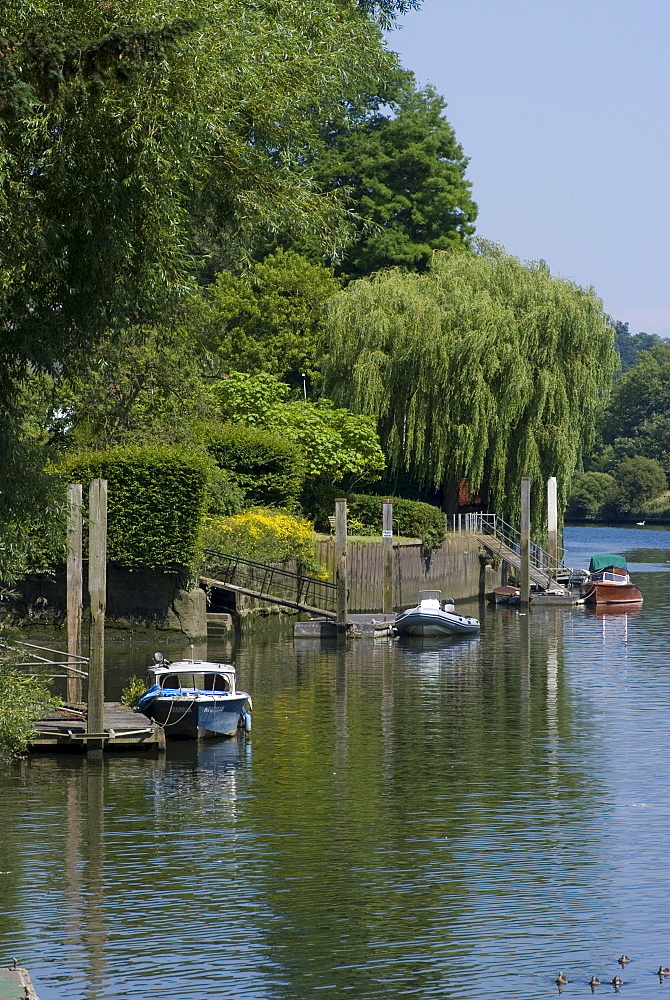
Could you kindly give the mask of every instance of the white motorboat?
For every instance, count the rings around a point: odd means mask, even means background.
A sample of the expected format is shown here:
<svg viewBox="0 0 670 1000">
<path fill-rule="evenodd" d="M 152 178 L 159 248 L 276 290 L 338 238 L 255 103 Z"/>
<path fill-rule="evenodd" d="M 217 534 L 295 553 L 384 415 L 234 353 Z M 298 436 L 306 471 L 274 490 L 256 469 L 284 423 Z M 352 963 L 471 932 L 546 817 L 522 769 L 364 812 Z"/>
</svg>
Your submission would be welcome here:
<svg viewBox="0 0 670 1000">
<path fill-rule="evenodd" d="M 135 711 L 141 712 L 164 729 L 167 738 L 186 739 L 205 739 L 220 736 L 234 736 L 239 729 L 251 731 L 251 698 L 249 694 L 236 688 L 236 673 L 234 665 L 200 661 L 192 659 L 171 663 L 160 653 L 155 653 L 155 663 L 147 670 L 147 689 L 138 699 L 134 706 Z"/>
<path fill-rule="evenodd" d="M 455 605 L 452 599 L 441 600 L 441 592 L 437 590 L 425 590 L 419 592 L 419 602 L 417 606 L 406 610 L 397 617 L 394 624 L 395 631 L 400 635 L 429 636 L 442 636 L 460 634 L 474 634 L 480 630 L 480 621 L 474 617 L 460 615 L 455 612 Z"/>
</svg>

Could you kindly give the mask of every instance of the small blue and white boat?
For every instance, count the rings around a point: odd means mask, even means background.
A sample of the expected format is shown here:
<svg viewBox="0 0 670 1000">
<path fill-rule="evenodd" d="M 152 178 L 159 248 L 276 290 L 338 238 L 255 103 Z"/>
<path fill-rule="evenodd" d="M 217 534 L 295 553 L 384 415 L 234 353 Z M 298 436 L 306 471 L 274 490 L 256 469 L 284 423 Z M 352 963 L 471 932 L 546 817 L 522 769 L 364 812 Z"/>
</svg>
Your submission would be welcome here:
<svg viewBox="0 0 670 1000">
<path fill-rule="evenodd" d="M 155 653 L 155 663 L 147 670 L 147 690 L 135 701 L 134 710 L 142 713 L 164 729 L 166 738 L 183 739 L 204 739 L 235 735 L 240 730 L 251 731 L 252 700 L 250 694 L 236 689 L 236 673 L 234 665 L 201 661 L 192 659 L 170 663 L 159 653 Z"/>
<path fill-rule="evenodd" d="M 425 590 L 419 592 L 419 602 L 417 606 L 406 610 L 397 617 L 394 624 L 395 631 L 400 635 L 427 636 L 442 636 L 458 634 L 474 634 L 480 630 L 480 621 L 474 617 L 455 614 L 454 602 L 451 598 L 441 602 L 441 592 L 437 590 Z"/>
</svg>

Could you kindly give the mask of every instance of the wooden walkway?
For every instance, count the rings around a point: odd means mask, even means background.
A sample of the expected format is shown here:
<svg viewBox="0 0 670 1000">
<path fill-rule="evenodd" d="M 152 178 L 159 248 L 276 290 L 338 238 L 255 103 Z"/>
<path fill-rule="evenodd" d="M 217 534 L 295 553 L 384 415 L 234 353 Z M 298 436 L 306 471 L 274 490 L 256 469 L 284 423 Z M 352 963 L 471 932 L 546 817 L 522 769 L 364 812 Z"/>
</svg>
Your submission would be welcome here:
<svg viewBox="0 0 670 1000">
<path fill-rule="evenodd" d="M 499 557 L 520 572 L 521 568 L 520 554 L 508 546 L 499 537 L 477 532 L 476 537 L 478 542 L 492 554 Z M 543 590 L 548 589 L 555 581 L 547 570 L 530 565 L 530 580 Z"/>
<path fill-rule="evenodd" d="M 43 717 L 36 725 L 36 731 L 29 747 L 30 751 L 43 752 L 58 751 L 85 752 L 88 740 L 100 741 L 106 751 L 112 751 L 165 750 L 165 735 L 163 730 L 149 721 L 146 717 L 117 702 L 105 703 L 103 732 L 99 734 L 86 734 L 86 710 L 84 705 L 77 708 L 64 706 Z"/>
<path fill-rule="evenodd" d="M 9 968 L 0 968 L 0 1000 L 39 1000 L 34 990 L 28 973 L 26 969 L 19 967 L 11 967 Z"/>
<path fill-rule="evenodd" d="M 208 577 L 200 576 L 200 583 L 206 587 L 222 589 L 231 592 L 255 598 L 260 600 L 301 611 L 309 614 L 328 619 L 336 620 L 336 613 L 316 607 L 299 600 L 292 600 L 270 594 L 262 591 L 258 591 L 238 585 Z"/>
</svg>

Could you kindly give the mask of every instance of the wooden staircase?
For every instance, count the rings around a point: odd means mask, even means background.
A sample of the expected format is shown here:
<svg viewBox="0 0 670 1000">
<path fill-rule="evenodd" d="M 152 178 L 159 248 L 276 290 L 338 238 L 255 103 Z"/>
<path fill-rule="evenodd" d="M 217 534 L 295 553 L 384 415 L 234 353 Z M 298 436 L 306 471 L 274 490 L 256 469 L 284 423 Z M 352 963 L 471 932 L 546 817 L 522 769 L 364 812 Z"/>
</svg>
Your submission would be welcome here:
<svg viewBox="0 0 670 1000">
<path fill-rule="evenodd" d="M 495 556 L 499 557 L 520 572 L 521 568 L 520 554 L 500 539 L 491 535 L 477 533 L 476 537 L 479 543 Z M 530 570 L 530 582 L 544 591 L 556 584 L 555 576 L 550 571 L 531 565 Z"/>
</svg>

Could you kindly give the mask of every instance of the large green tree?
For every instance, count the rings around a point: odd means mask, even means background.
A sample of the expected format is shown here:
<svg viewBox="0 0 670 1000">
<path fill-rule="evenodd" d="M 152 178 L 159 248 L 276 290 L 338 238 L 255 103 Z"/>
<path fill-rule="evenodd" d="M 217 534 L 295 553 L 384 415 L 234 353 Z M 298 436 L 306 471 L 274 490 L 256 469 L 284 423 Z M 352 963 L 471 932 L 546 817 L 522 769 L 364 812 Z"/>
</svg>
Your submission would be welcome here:
<svg viewBox="0 0 670 1000">
<path fill-rule="evenodd" d="M 465 173 L 468 162 L 450 124 L 443 115 L 447 104 L 433 88 L 417 89 L 411 74 L 405 74 L 388 107 L 380 108 L 376 103 L 363 120 L 333 128 L 327 140 L 326 148 L 311 167 L 317 183 L 326 191 L 343 193 L 355 221 L 353 236 L 342 261 L 342 271 L 351 276 L 365 275 L 384 267 L 401 266 L 414 270 L 426 270 L 433 251 L 468 243 L 473 233 L 477 211 Z"/>
<path fill-rule="evenodd" d="M 476 254 L 464 251 L 436 254 L 431 269 L 423 275 L 394 270 L 354 282 L 332 300 L 326 390 L 340 404 L 377 417 L 381 442 L 392 469 L 410 469 L 421 481 L 443 489 L 445 509 L 454 509 L 457 482 L 467 480 L 473 489 L 486 489 L 496 512 L 512 516 L 518 503 L 519 477 L 530 476 L 541 498 L 546 477 L 557 475 L 561 500 L 565 502 L 574 470 L 590 438 L 616 363 L 613 331 L 594 292 L 552 276 L 544 262 L 526 264 L 492 245 Z"/>
<path fill-rule="evenodd" d="M 304 371 L 311 381 L 319 377 L 321 356 L 324 349 L 325 303 L 342 287 L 330 268 L 310 261 L 295 252 L 278 250 L 259 262 L 253 263 L 239 275 L 226 271 L 221 272 L 190 310 L 188 321 L 203 347 L 217 360 L 222 372 L 270 372 L 298 386 Z"/>
<path fill-rule="evenodd" d="M 606 443 L 612 443 L 618 438 L 634 438 L 643 425 L 660 417 L 670 416 L 670 344 L 661 343 L 639 353 L 633 366 L 617 380 L 602 424 L 603 438 Z"/>
<path fill-rule="evenodd" d="M 663 345 L 663 339 L 657 335 L 643 332 L 631 334 L 629 328 L 629 324 L 618 321 L 615 324 L 615 346 L 621 360 L 621 370 L 623 374 L 635 364 L 640 352 L 648 350 L 655 346 Z"/>
<path fill-rule="evenodd" d="M 345 0 L 233 0 L 217 5 L 205 0 L 130 0 L 122 4 L 77 0 L 7 0 L 0 13 L 0 365 L 0 507 L 14 502 L 11 484 L 25 472 L 28 453 L 16 429 L 20 419 L 17 387 L 27 373 L 72 370 L 103 332 L 163 315 L 215 244 L 227 243 L 240 252 L 259 233 L 278 229 L 317 232 L 326 244 L 340 241 L 336 200 L 320 196 L 304 173 L 292 168 L 322 136 L 322 121 L 346 121 L 350 107 L 379 88 L 379 81 L 395 71 L 396 59 L 383 45 L 380 27 L 362 5 Z M 374 16 L 394 17 L 403 3 L 367 4 Z"/>
</svg>

